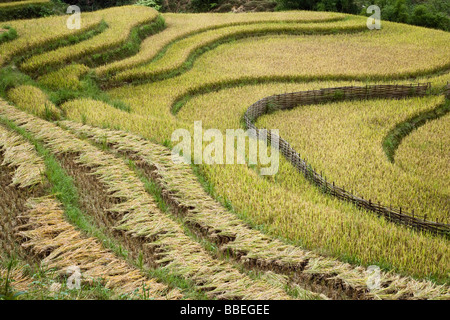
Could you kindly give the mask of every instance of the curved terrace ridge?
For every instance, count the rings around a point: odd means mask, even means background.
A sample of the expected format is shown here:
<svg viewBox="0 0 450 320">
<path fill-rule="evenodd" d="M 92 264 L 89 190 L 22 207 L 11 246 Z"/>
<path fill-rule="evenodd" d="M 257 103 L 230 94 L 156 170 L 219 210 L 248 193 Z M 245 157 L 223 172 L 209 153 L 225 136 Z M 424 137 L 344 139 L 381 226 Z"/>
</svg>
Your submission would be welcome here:
<svg viewBox="0 0 450 320">
<path fill-rule="evenodd" d="M 205 32 L 223 29 L 231 27 L 271 24 L 275 23 L 284 24 L 316 24 L 338 22 L 348 20 L 348 17 L 344 15 L 334 15 L 336 14 L 325 17 L 310 19 L 287 18 L 275 19 L 268 19 L 252 20 L 248 21 L 244 20 L 240 21 L 216 22 L 206 26 L 195 28 L 188 28 L 188 29 L 170 36 L 168 41 L 164 42 L 160 48 L 147 56 L 148 47 L 135 55 L 119 61 L 117 61 L 98 67 L 96 71 L 99 76 L 110 76 L 119 73 L 132 67 L 133 68 L 148 64 L 159 59 L 167 50 L 171 46 L 175 43 Z M 167 21 L 168 26 L 166 34 L 171 32 L 169 30 L 180 27 L 171 15 L 166 14 L 162 17 Z M 138 62 L 128 63 L 126 60 L 138 58 Z M 152 39 L 148 38 L 144 41 L 149 41 Z"/>
<path fill-rule="evenodd" d="M 256 120 L 261 116 L 275 111 L 291 109 L 301 105 L 315 104 L 333 101 L 382 98 L 387 99 L 399 99 L 412 96 L 425 96 L 431 87 L 431 83 L 421 84 L 415 85 L 379 85 L 353 86 L 329 88 L 296 92 L 270 96 L 257 101 L 246 110 L 243 120 L 247 129 L 255 129 L 257 138 L 263 133 L 267 134 L 267 141 L 278 138 L 280 153 L 307 179 L 326 193 L 339 199 L 353 203 L 358 207 L 375 213 L 379 216 L 383 216 L 389 221 L 419 230 L 450 237 L 450 224 L 446 224 L 427 220 L 427 217 L 403 211 L 402 208 L 394 208 L 383 205 L 353 194 L 333 182 L 327 181 L 325 177 L 314 170 L 312 166 L 308 163 L 291 147 L 287 141 L 275 135 L 269 130 L 263 128 L 259 129 L 255 125 Z M 446 97 L 448 98 L 450 90 L 447 85 Z"/>
<path fill-rule="evenodd" d="M 393 163 L 395 162 L 395 153 L 405 137 L 409 135 L 413 131 L 424 125 L 429 121 L 439 119 L 447 114 L 450 110 L 450 102 L 447 100 L 450 100 L 450 84 L 447 84 L 446 88 L 444 89 L 444 93 L 446 97 L 447 101 L 433 109 L 426 111 L 420 113 L 398 124 L 393 128 L 388 133 L 383 140 L 383 148 L 386 155 L 389 161 Z"/>
<path fill-rule="evenodd" d="M 119 69 L 114 72 L 109 72 L 109 76 L 114 75 L 106 82 L 116 83 L 133 80 L 133 81 L 152 82 L 161 80 L 177 76 L 191 69 L 194 61 L 204 53 L 213 49 L 222 44 L 247 38 L 271 35 L 279 35 L 283 34 L 292 35 L 309 35 L 316 34 L 323 35 L 334 34 L 338 32 L 345 34 L 357 33 L 367 31 L 366 26 L 360 23 L 355 23 L 346 25 L 334 24 L 345 20 L 331 19 L 322 24 L 315 22 L 303 21 L 299 22 L 291 21 L 283 22 L 267 21 L 255 23 L 244 23 L 211 28 L 183 36 L 175 39 L 161 48 L 153 58 L 146 62 L 142 62 L 134 65 L 132 69 L 124 71 Z M 167 58 L 168 52 L 173 46 L 190 40 L 196 36 L 198 44 L 194 42 L 183 51 L 187 52 L 186 57 L 182 59 L 178 59 L 165 68 L 154 65 L 155 69 L 146 69 L 159 60 Z M 199 41 L 199 36 L 205 36 L 206 40 Z M 101 75 L 103 71 L 97 70 Z"/>
</svg>

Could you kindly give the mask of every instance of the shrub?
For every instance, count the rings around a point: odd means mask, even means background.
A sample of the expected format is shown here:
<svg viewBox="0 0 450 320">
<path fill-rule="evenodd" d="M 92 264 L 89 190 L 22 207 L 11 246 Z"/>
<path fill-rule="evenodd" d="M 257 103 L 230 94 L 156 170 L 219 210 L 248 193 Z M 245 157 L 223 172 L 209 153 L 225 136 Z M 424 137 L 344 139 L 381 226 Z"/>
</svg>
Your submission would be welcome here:
<svg viewBox="0 0 450 320">
<path fill-rule="evenodd" d="M 25 4 L 18 4 L 13 6 L 3 7 L 0 10 L 0 21 L 4 21 L 22 19 L 26 19 L 31 18 L 48 16 L 53 14 L 53 3 L 49 1 L 50 2 L 45 2 Z"/>
<path fill-rule="evenodd" d="M 136 3 L 136 5 L 140 5 L 150 7 L 160 12 L 162 5 L 160 0 L 138 0 Z"/>
<path fill-rule="evenodd" d="M 116 6 L 126 5 L 130 4 L 135 1 L 129 0 L 105 0 L 101 1 L 85 0 L 62 0 L 69 5 L 76 5 L 80 7 L 82 11 L 93 11 L 105 8 Z"/>
<path fill-rule="evenodd" d="M 278 0 L 278 6 L 275 8 L 278 10 L 307 10 L 330 11 L 337 12 L 354 13 L 358 13 L 358 8 L 354 1 L 355 0 Z"/>
<path fill-rule="evenodd" d="M 438 28 L 446 30 L 450 30 L 449 26 L 450 22 L 450 18 L 443 13 L 437 12 L 432 12 L 432 9 L 425 5 L 418 5 L 414 7 L 413 13 L 411 16 L 410 23 L 415 25 L 434 28 Z"/>
<path fill-rule="evenodd" d="M 312 10 L 315 8 L 316 4 L 316 0 L 278 0 L 278 6 L 275 8 L 278 10 Z"/>
<path fill-rule="evenodd" d="M 363 1 L 364 6 L 362 9 L 362 14 L 366 15 L 366 7 L 372 4 L 378 5 L 381 9 L 381 18 L 385 20 L 421 26 L 431 28 L 441 29 L 446 31 L 450 30 L 450 2 L 443 0 L 431 0 L 426 2 L 422 2 L 411 0 L 377 0 L 373 3 L 368 1 Z M 333 0 L 325 0 L 329 2 Z"/>
<path fill-rule="evenodd" d="M 406 1 L 404 0 L 397 0 L 394 6 L 394 11 L 395 21 L 398 22 L 405 23 L 408 21 L 409 17 L 408 12 L 408 8 L 406 5 Z"/>
<path fill-rule="evenodd" d="M 220 0 L 192 0 L 191 2 L 191 6 L 194 11 L 199 12 L 206 12 L 218 6 Z"/>
<path fill-rule="evenodd" d="M 323 11 L 343 12 L 348 13 L 356 13 L 358 12 L 358 8 L 354 2 L 353 0 L 322 0 L 316 4 L 316 10 Z"/>
</svg>

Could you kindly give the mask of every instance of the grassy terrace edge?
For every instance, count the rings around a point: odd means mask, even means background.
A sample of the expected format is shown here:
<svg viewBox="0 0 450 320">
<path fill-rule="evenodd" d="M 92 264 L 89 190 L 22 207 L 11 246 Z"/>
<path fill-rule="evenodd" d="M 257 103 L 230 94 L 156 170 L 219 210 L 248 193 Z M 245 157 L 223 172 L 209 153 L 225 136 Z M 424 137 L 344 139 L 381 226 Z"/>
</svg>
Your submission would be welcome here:
<svg viewBox="0 0 450 320">
<path fill-rule="evenodd" d="M 166 24 L 163 16 L 159 14 L 154 20 L 149 23 L 145 23 L 139 26 L 132 28 L 127 40 L 121 45 L 117 47 L 98 54 L 93 54 L 91 58 L 86 60 L 84 59 L 80 59 L 80 62 L 85 64 L 90 67 L 96 67 L 102 64 L 106 63 L 110 63 L 117 60 L 123 59 L 129 56 L 136 54 L 139 50 L 141 43 L 145 38 L 160 32 L 166 28 Z"/>
</svg>

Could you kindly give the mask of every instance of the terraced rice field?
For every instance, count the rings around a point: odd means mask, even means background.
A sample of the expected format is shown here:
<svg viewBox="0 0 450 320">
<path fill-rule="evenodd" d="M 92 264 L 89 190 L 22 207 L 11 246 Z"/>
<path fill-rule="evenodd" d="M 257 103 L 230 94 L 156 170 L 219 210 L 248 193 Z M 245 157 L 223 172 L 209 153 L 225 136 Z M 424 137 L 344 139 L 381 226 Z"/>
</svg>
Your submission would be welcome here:
<svg viewBox="0 0 450 320">
<path fill-rule="evenodd" d="M 0 195 L 0 275 L 1 282 L 12 279 L 8 294 L 25 291 L 19 298 L 209 299 L 450 299 L 449 200 L 449 101 L 450 33 L 383 21 L 382 30 L 368 31 L 364 17 L 324 12 L 287 12 L 231 14 L 161 14 L 147 7 L 128 6 L 81 14 L 81 30 L 66 29 L 66 15 L 4 22 L 18 34 L 0 42 Z M 254 102 L 273 95 L 324 88 L 373 85 L 395 85 L 431 82 L 431 87 L 421 96 L 387 97 L 352 100 L 338 92 L 328 101 L 294 105 L 288 110 L 269 104 L 265 114 L 255 120 L 256 127 L 274 129 L 311 165 L 311 170 L 358 196 L 419 217 L 421 222 L 440 226 L 444 232 L 437 234 L 400 224 L 324 192 L 294 167 L 291 159 L 280 156 L 277 174 L 269 176 L 260 175 L 263 164 L 186 164 L 173 161 L 171 137 L 176 128 L 194 134 L 194 122 L 202 121 L 203 130 L 212 129 L 225 134 L 227 129 L 245 129 L 244 114 Z M 80 272 L 84 295 L 64 295 L 70 274 Z M 367 267 L 375 265 L 381 268 L 379 285 L 372 288 Z M 44 285 L 35 285 L 36 265 L 50 274 Z M 265 144 L 260 149 L 276 152 Z"/>
</svg>

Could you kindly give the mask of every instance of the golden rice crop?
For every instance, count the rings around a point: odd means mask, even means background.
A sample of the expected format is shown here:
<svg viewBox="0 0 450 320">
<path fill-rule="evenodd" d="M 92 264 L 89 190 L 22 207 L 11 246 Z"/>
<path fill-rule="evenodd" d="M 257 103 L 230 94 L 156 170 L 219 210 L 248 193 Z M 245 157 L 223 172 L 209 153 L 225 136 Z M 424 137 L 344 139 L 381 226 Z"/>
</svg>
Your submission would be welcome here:
<svg viewBox="0 0 450 320">
<path fill-rule="evenodd" d="M 301 106 L 289 111 L 279 112 L 261 117 L 256 124 L 260 127 L 279 128 L 281 136 L 291 144 L 293 148 L 305 157 L 318 172 L 322 172 L 328 179 L 360 196 L 397 208 L 401 207 L 410 213 L 413 209 L 419 215 L 426 214 L 431 221 L 437 218 L 449 224 L 448 215 L 450 211 L 450 194 L 439 188 L 434 188 L 435 180 L 430 177 L 426 180 L 413 174 L 408 174 L 388 161 L 382 146 L 384 138 L 392 127 L 416 114 L 436 107 L 444 102 L 444 96 L 439 97 L 421 98 L 387 101 L 382 99 L 357 102 L 344 102 L 321 105 Z M 436 181 L 446 178 L 440 175 Z"/>
<path fill-rule="evenodd" d="M 12 185 L 16 185 L 21 188 L 25 188 L 33 186 L 42 182 L 42 175 L 44 174 L 45 170 L 44 162 L 36 153 L 33 146 L 16 134 L 11 133 L 0 125 L 0 150 L 3 154 L 4 160 L 0 165 L 7 165 L 15 167 L 15 171 L 12 180 Z"/>
<path fill-rule="evenodd" d="M 206 79 L 209 73 L 214 74 L 218 78 L 233 77 L 239 69 L 239 77 L 269 75 L 303 75 L 318 78 L 329 76 L 340 77 L 350 76 L 355 77 L 360 76 L 367 77 L 380 75 L 387 78 L 396 77 L 402 74 L 412 74 L 417 71 L 446 69 L 449 65 L 450 53 L 445 49 L 445 44 L 450 40 L 450 36 L 444 32 L 431 36 L 427 29 L 421 29 L 409 37 L 402 35 L 402 41 L 397 41 L 403 30 L 396 25 L 385 29 L 379 33 L 346 34 L 318 36 L 267 36 L 260 39 L 247 39 L 223 45 L 208 53 L 196 62 L 196 70 L 202 71 Z"/>
<path fill-rule="evenodd" d="M 130 80 L 134 78 L 143 79 L 147 79 L 154 75 L 167 73 L 182 67 L 188 57 L 194 53 L 198 49 L 209 46 L 229 38 L 236 38 L 256 36 L 272 33 L 302 34 L 315 33 L 315 34 L 335 32 L 339 31 L 343 33 L 347 32 L 364 31 L 366 27 L 363 23 L 361 19 L 355 18 L 342 22 L 320 23 L 279 23 L 271 23 L 242 25 L 227 27 L 205 31 L 180 40 L 176 42 L 168 48 L 166 53 L 161 58 L 151 63 L 122 72 L 115 76 L 113 80 Z"/>
<path fill-rule="evenodd" d="M 145 288 L 149 297 L 153 299 L 178 299 L 182 296 L 178 290 L 171 290 L 166 286 L 144 276 L 136 269 L 116 257 L 110 252 L 102 248 L 101 244 L 95 239 L 85 237 L 70 224 L 64 220 L 64 213 L 59 203 L 51 197 L 30 199 L 28 203 L 29 209 L 18 218 L 24 222 L 18 228 L 17 234 L 22 240 L 22 246 L 35 255 L 44 257 L 40 263 L 47 268 L 58 270 L 61 274 L 73 266 L 78 266 L 82 274 L 82 281 L 89 283 L 100 280 L 105 287 L 113 290 L 117 293 L 124 293 L 133 294 L 140 293 Z"/>
<path fill-rule="evenodd" d="M 116 216 L 121 217 L 114 229 L 125 231 L 121 234 L 130 242 L 137 241 L 145 248 L 157 247 L 158 254 L 154 262 L 158 264 L 180 276 L 188 278 L 206 290 L 211 295 L 219 298 L 264 299 L 286 299 L 290 298 L 281 289 L 273 287 L 261 280 L 253 280 L 232 267 L 227 263 L 216 260 L 209 256 L 200 245 L 185 235 L 181 227 L 158 209 L 154 201 L 146 192 L 143 185 L 134 172 L 130 171 L 123 161 L 100 151 L 94 147 L 59 128 L 45 121 L 33 117 L 10 107 L 0 107 L 0 113 L 35 135 L 39 139 L 43 140 L 47 147 L 57 154 L 78 153 L 77 162 L 92 169 L 93 173 L 106 188 L 106 193 L 109 197 L 124 199 L 108 211 Z"/>
<path fill-rule="evenodd" d="M 80 77 L 89 71 L 89 69 L 87 66 L 80 64 L 73 64 L 44 75 L 38 79 L 39 83 L 49 88 L 56 90 L 62 89 L 71 90 L 76 90 L 81 88 L 81 84 L 79 80 Z"/>
<path fill-rule="evenodd" d="M 11 285 L 14 291 L 24 292 L 32 285 L 33 279 L 26 274 L 25 266 L 21 265 L 22 266 L 16 266 L 12 268 L 9 273 L 7 268 L 0 267 L 0 285 L 3 289 L 4 285 L 4 280 L 5 282 L 8 275 L 11 282 Z"/>
<path fill-rule="evenodd" d="M 164 147 L 148 142 L 137 136 L 119 131 L 106 130 L 92 127 L 64 120 L 60 125 L 78 134 L 92 139 L 97 143 L 108 144 L 115 150 L 145 163 L 148 168 L 154 168 L 154 177 L 161 186 L 164 194 L 175 204 L 179 211 L 187 210 L 182 215 L 185 222 L 195 232 L 206 233 L 207 238 L 217 244 L 221 250 L 229 252 L 245 264 L 253 268 L 269 269 L 276 272 L 282 269 L 301 273 L 304 267 L 307 274 L 319 274 L 326 277 L 330 274 L 337 274 L 337 279 L 341 280 L 355 292 L 367 291 L 366 284 L 367 275 L 363 268 L 356 268 L 331 259 L 325 259 L 315 254 L 270 238 L 255 230 L 250 229 L 245 223 L 234 215 L 227 212 L 203 190 L 188 165 L 173 163 L 170 150 Z M 410 279 L 406 280 L 392 273 L 383 273 L 381 282 L 392 289 L 378 292 L 371 292 L 368 297 L 385 298 L 397 298 L 408 295 L 426 297 L 428 292 L 434 292 L 430 297 L 438 297 L 442 294 L 447 294 L 445 286 L 434 291 L 432 283 L 423 284 Z"/>
<path fill-rule="evenodd" d="M 117 7 L 96 12 L 97 15 L 102 17 L 109 27 L 109 28 L 100 34 L 92 38 L 74 45 L 60 48 L 49 52 L 34 56 L 22 63 L 21 67 L 27 72 L 50 66 L 61 65 L 80 58 L 84 56 L 103 51 L 118 46 L 126 41 L 130 33 L 131 29 L 144 23 L 148 23 L 156 18 L 158 14 L 156 10 L 147 7 L 137 6 L 126 6 L 122 7 Z"/>
<path fill-rule="evenodd" d="M 8 91 L 8 98 L 20 109 L 36 115 L 42 117 L 57 119 L 60 117 L 60 110 L 50 101 L 45 93 L 40 89 L 34 86 L 28 85 L 21 85 Z"/>
<path fill-rule="evenodd" d="M 418 129 L 403 139 L 395 155 L 395 164 L 406 172 L 411 173 L 418 177 L 421 181 L 425 181 L 438 191 L 446 195 L 450 195 L 450 169 L 448 164 L 450 163 L 450 130 L 450 114 L 439 119 L 431 121 Z"/>
<path fill-rule="evenodd" d="M 224 45 L 205 55 L 198 68 L 203 68 L 223 77 L 234 75 L 239 67 L 239 76 L 259 76 L 263 74 L 274 75 L 278 74 L 314 76 L 318 78 L 325 76 L 343 77 L 348 76 L 362 76 L 367 77 L 380 75 L 386 78 L 397 77 L 403 74 L 412 74 L 429 70 L 441 70 L 449 67 L 450 54 L 445 48 L 445 43 L 450 41 L 450 36 L 446 33 L 441 33 L 430 38 L 429 32 L 413 33 L 414 37 L 402 37 L 402 41 L 396 41 L 400 35 L 396 28 L 386 28 L 384 33 L 372 33 L 328 35 L 324 36 L 267 36 L 260 39 L 247 39 Z"/>
<path fill-rule="evenodd" d="M 104 75 L 108 73 L 113 73 L 140 64 L 147 62 L 154 58 L 160 50 L 172 42 L 192 34 L 212 29 L 241 24 L 272 22 L 324 22 L 344 19 L 346 16 L 338 13 L 324 12 L 302 11 L 291 11 L 281 13 L 277 12 L 265 13 L 261 12 L 257 13 L 246 13 L 245 15 L 227 14 L 204 13 L 196 14 L 177 14 L 167 13 L 163 15 L 166 22 L 167 28 L 161 33 L 151 36 L 142 42 L 139 53 L 131 57 L 102 66 L 96 69 L 99 75 Z"/>
<path fill-rule="evenodd" d="M 36 19 L 9 21 L 8 25 L 15 29 L 18 34 L 18 38 L 12 41 L 9 41 L 0 45 L 0 66 L 11 60 L 15 56 L 22 54 L 27 51 L 44 46 L 52 42 L 69 37 L 74 35 L 78 35 L 94 28 L 100 24 L 103 16 L 96 11 L 95 13 L 84 13 L 81 15 L 82 19 L 81 29 L 67 29 L 66 24 L 67 16 L 54 16 Z"/>
</svg>

